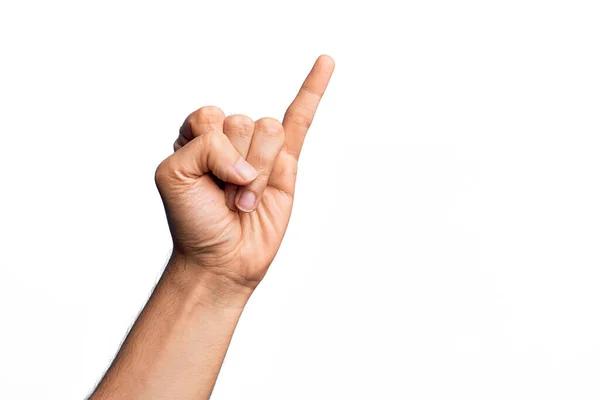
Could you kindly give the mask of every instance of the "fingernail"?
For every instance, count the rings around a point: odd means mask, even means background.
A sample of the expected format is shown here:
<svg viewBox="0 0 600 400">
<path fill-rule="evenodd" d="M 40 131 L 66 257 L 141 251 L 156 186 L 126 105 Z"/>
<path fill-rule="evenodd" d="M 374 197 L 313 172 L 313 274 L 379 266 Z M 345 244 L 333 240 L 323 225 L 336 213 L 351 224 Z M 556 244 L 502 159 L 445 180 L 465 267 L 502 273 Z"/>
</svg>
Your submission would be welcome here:
<svg viewBox="0 0 600 400">
<path fill-rule="evenodd" d="M 237 202 L 237 206 L 240 210 L 245 212 L 249 212 L 253 211 L 255 205 L 256 199 L 256 195 L 252 192 L 247 190 L 245 191 L 244 191 L 240 197 Z"/>
<path fill-rule="evenodd" d="M 244 158 L 240 158 L 238 162 L 235 164 L 234 169 L 239 175 L 242 179 L 247 180 L 254 180 L 257 176 L 257 172 Z"/>
</svg>

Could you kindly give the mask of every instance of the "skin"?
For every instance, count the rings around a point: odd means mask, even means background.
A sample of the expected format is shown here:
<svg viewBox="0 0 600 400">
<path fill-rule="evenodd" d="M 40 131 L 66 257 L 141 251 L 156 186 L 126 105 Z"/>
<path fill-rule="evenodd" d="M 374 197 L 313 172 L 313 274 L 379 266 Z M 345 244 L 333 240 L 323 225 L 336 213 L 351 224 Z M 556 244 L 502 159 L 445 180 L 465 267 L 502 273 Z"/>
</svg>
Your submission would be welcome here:
<svg viewBox="0 0 600 400">
<path fill-rule="evenodd" d="M 161 163 L 156 170 L 155 180 L 163 201 L 173 241 L 173 253 L 158 284 L 111 365 L 90 399 L 205 399 L 209 398 L 238 320 L 249 297 L 265 275 L 282 241 L 291 214 L 298 163 L 303 142 L 334 69 L 334 62 L 330 57 L 323 55 L 318 58 L 296 97 L 287 110 L 282 123 L 273 118 L 262 118 L 255 121 L 244 115 L 225 116 L 219 108 L 212 106 L 202 107 L 187 117 L 174 144 L 175 152 Z"/>
</svg>

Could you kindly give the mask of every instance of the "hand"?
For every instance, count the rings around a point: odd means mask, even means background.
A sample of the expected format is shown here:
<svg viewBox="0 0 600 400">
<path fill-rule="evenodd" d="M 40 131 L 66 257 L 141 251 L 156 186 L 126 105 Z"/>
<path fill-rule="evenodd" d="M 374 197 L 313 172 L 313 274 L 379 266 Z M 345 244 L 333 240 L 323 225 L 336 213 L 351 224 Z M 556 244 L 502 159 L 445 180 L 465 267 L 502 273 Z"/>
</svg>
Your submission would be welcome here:
<svg viewBox="0 0 600 400">
<path fill-rule="evenodd" d="M 303 142 L 334 69 L 334 62 L 329 56 L 321 56 L 317 60 L 293 102 L 287 109 L 282 123 L 272 118 L 263 118 L 254 122 L 248 117 L 241 115 L 225 116 L 217 107 L 203 107 L 188 116 L 174 145 L 175 152 L 161 163 L 156 170 L 156 183 L 164 204 L 174 245 L 173 256 L 192 266 L 234 283 L 254 288 L 264 276 L 281 243 L 291 214 L 298 161 Z"/>
</svg>

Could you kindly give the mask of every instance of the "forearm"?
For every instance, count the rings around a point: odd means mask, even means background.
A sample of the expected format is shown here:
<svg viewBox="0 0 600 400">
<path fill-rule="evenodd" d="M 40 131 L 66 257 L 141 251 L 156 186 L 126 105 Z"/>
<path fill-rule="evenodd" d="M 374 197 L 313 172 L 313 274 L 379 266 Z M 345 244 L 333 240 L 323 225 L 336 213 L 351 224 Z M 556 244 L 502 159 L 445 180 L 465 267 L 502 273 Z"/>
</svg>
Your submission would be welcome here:
<svg viewBox="0 0 600 400">
<path fill-rule="evenodd" d="M 172 257 L 152 295 L 131 330 L 109 370 L 90 399 L 94 400 L 117 399 L 208 399 L 212 390 L 235 328 L 244 306 L 251 293 L 251 289 L 237 286 L 184 261 L 177 257 Z"/>
</svg>

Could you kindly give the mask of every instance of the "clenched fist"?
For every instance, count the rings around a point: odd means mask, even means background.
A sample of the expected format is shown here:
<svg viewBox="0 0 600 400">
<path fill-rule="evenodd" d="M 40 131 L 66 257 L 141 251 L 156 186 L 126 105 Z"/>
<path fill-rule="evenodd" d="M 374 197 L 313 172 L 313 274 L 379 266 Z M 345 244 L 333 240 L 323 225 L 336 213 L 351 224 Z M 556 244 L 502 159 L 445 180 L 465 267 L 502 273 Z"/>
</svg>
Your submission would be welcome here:
<svg viewBox="0 0 600 400">
<path fill-rule="evenodd" d="M 187 117 L 174 144 L 175 152 L 161 163 L 156 170 L 156 183 L 164 204 L 173 241 L 173 257 L 185 268 L 211 275 L 220 281 L 237 286 L 254 288 L 264 276 L 281 243 L 291 214 L 298 161 L 303 142 L 334 69 L 334 61 L 328 56 L 320 55 L 296 97 L 287 110 L 282 123 L 273 118 L 262 118 L 256 121 L 242 115 L 225 116 L 218 107 L 202 107 Z"/>
</svg>

